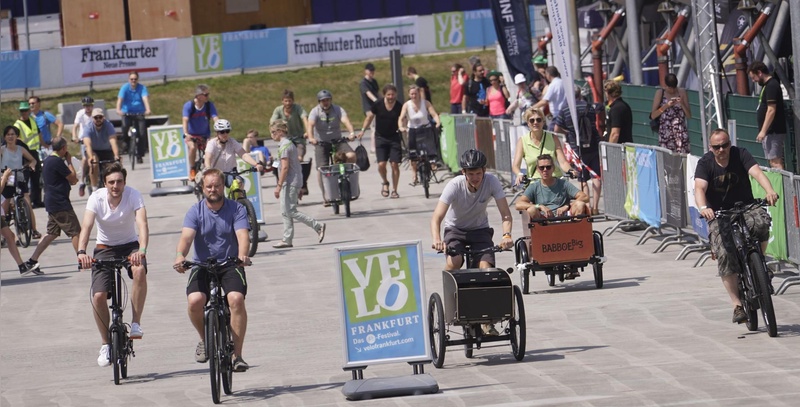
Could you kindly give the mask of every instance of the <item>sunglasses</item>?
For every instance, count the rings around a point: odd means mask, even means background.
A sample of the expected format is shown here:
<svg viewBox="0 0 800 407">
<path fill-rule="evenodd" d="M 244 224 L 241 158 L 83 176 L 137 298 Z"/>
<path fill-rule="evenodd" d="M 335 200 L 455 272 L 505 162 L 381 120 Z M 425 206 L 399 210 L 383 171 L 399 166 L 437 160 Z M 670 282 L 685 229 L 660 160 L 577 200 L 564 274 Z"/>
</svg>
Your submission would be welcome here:
<svg viewBox="0 0 800 407">
<path fill-rule="evenodd" d="M 199 93 L 201 94 L 197 94 L 199 95 L 206 96 L 204 97 L 209 97 L 210 93 Z"/>
<path fill-rule="evenodd" d="M 220 130 L 222 131 L 217 131 L 217 133 L 222 134 L 226 134 L 230 133 L 230 130 Z"/>
<path fill-rule="evenodd" d="M 729 142 L 727 142 L 722 144 L 716 145 L 710 145 L 710 147 L 714 150 L 720 150 L 728 148 L 732 144 Z"/>
<path fill-rule="evenodd" d="M 94 116 L 93 119 L 97 120 L 101 120 L 104 119 L 104 116 Z"/>
<path fill-rule="evenodd" d="M 138 81 L 138 78 L 129 78 L 129 81 L 135 82 Z"/>
<path fill-rule="evenodd" d="M 553 167 L 553 165 L 546 165 L 542 166 L 538 166 L 538 169 L 542 171 L 549 170 L 551 170 Z"/>
<path fill-rule="evenodd" d="M 532 118 L 528 120 L 528 123 L 532 123 L 530 124 L 536 123 L 540 123 L 544 121 L 542 120 L 544 119 L 536 117 L 538 118 Z"/>
</svg>

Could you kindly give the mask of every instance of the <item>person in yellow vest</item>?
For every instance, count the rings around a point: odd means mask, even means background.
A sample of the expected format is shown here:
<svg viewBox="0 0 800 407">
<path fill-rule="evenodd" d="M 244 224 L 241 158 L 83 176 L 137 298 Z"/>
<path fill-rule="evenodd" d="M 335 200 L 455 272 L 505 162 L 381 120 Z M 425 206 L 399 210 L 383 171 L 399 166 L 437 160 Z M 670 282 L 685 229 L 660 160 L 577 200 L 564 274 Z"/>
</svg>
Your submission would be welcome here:
<svg viewBox="0 0 800 407">
<path fill-rule="evenodd" d="M 35 120 L 30 114 L 30 104 L 26 101 L 22 101 L 19 106 L 20 117 L 13 125 L 20 130 L 20 140 L 24 143 L 36 162 L 35 170 L 30 179 L 30 194 L 32 207 L 35 208 L 43 207 L 41 188 L 40 182 L 41 176 L 41 162 L 38 150 L 41 148 L 41 138 L 39 128 Z"/>
</svg>

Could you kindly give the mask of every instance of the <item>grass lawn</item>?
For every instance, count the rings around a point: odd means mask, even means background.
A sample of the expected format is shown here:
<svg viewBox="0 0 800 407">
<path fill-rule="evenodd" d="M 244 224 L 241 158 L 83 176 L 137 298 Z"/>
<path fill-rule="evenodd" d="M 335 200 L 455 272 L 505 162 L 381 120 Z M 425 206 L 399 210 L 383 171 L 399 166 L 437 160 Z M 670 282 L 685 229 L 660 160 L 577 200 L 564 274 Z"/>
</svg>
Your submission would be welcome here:
<svg viewBox="0 0 800 407">
<path fill-rule="evenodd" d="M 154 114 L 169 114 L 171 124 L 181 124 L 182 105 L 193 97 L 195 86 L 201 82 L 211 87 L 211 100 L 215 103 L 220 117 L 232 121 L 234 136 L 241 140 L 249 128 L 256 128 L 264 138 L 268 133 L 268 121 L 273 109 L 280 104 L 283 89 L 294 90 L 296 101 L 308 111 L 316 104 L 316 93 L 322 89 L 329 89 L 334 95 L 334 103 L 343 106 L 348 113 L 355 128 L 360 128 L 364 120 L 358 87 L 363 75 L 364 61 L 354 63 L 293 70 L 186 80 L 174 80 L 166 84 L 148 85 L 151 107 Z M 412 66 L 429 82 L 436 109 L 440 113 L 449 111 L 449 88 L 450 66 L 457 62 L 467 67 L 469 57 L 477 55 L 489 70 L 496 67 L 494 50 L 435 55 L 411 56 L 403 58 L 403 69 Z M 58 103 L 77 101 L 86 93 L 73 93 L 54 96 L 42 97 L 42 108 L 56 114 Z M 17 117 L 19 100 L 4 100 L 0 109 L 0 122 L 4 127 L 13 124 Z M 376 78 L 380 86 L 390 82 L 389 58 L 373 62 L 376 67 Z M 118 89 L 93 92 L 92 97 L 106 100 L 106 106 L 115 106 Z M 410 83 L 407 77 L 403 79 L 406 89 Z"/>
</svg>

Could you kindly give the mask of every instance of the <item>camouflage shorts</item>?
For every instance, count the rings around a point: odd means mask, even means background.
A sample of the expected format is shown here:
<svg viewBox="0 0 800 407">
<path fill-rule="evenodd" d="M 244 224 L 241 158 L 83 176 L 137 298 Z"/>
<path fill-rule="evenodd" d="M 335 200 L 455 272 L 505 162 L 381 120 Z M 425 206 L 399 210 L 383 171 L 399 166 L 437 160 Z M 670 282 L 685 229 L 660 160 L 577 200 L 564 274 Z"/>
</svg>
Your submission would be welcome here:
<svg viewBox="0 0 800 407">
<path fill-rule="evenodd" d="M 740 272 L 740 265 L 737 260 L 735 247 L 732 237 L 731 223 L 726 219 L 716 219 L 709 222 L 709 236 L 711 248 L 716 257 L 718 266 L 718 276 L 722 277 Z M 760 243 L 769 240 L 769 232 L 771 224 L 771 218 L 767 210 L 760 207 L 756 207 L 745 213 L 744 216 L 746 225 L 752 236 L 754 236 Z"/>
</svg>

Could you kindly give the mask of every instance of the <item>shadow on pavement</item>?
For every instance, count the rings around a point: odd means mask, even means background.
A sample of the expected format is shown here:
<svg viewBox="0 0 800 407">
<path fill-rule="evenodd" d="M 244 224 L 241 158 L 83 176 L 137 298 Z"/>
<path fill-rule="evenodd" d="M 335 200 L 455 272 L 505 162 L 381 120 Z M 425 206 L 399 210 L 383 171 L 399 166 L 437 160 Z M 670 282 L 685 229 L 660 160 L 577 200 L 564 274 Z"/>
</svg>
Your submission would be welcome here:
<svg viewBox="0 0 800 407">
<path fill-rule="evenodd" d="M 535 294 L 549 294 L 561 292 L 576 292 L 598 290 L 593 280 L 588 280 L 577 283 L 557 283 L 554 287 L 549 289 L 532 291 Z M 639 286 L 641 282 L 647 280 L 650 276 L 644 276 L 640 277 L 627 278 L 608 280 L 604 280 L 603 288 L 599 289 L 600 290 L 634 287 Z M 591 272 L 585 272 L 587 276 L 591 278 Z M 566 284 L 560 287 L 559 284 Z"/>
<path fill-rule="evenodd" d="M 197 369 L 163 373 L 151 373 L 139 375 L 130 375 L 127 379 L 121 380 L 120 384 L 128 384 L 126 383 L 134 384 L 151 382 L 157 380 L 181 377 L 199 376 L 208 375 L 208 369 L 205 364 L 204 367 Z"/>
<path fill-rule="evenodd" d="M 291 386 L 281 386 L 260 388 L 246 389 L 234 392 L 232 396 L 236 398 L 236 402 L 241 403 L 262 401 L 284 394 L 301 393 L 314 390 L 327 390 L 341 388 L 346 383 L 342 382 L 327 383 L 307 385 Z M 235 376 L 234 381 L 235 384 Z"/>
<path fill-rule="evenodd" d="M 33 283 L 40 283 L 50 281 L 62 280 L 68 277 L 48 277 L 47 275 L 41 276 L 37 276 L 33 275 L 31 276 L 24 276 L 19 278 L 9 279 L 3 279 L 1 285 L 6 287 L 11 286 L 23 285 Z"/>
<path fill-rule="evenodd" d="M 484 355 L 478 353 L 485 349 L 496 348 L 502 348 L 502 345 L 496 345 L 489 347 L 484 347 L 480 350 L 475 350 L 475 357 L 473 360 L 477 359 L 480 365 L 486 365 L 488 366 L 515 363 L 539 362 L 565 359 L 566 355 L 569 354 L 609 347 L 604 345 L 600 346 L 578 346 L 558 348 L 538 349 L 526 350 L 524 359 L 520 361 L 516 360 L 511 353 L 510 344 L 506 346 L 507 352 L 503 353 L 496 353 Z M 468 365 L 471 363 L 467 363 L 463 365 Z"/>
</svg>

